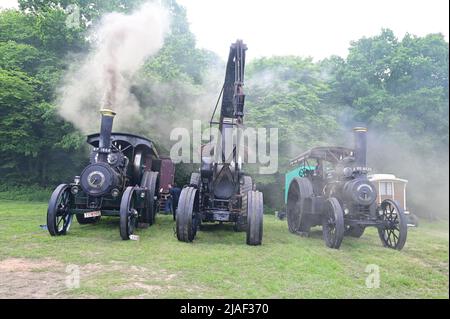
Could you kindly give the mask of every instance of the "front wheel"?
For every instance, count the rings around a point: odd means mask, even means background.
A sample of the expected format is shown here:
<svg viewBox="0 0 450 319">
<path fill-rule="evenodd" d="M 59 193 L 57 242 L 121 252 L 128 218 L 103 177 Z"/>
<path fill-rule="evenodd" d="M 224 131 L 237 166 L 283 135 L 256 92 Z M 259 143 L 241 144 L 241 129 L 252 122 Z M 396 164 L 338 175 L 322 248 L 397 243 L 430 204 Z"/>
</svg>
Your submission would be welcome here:
<svg viewBox="0 0 450 319">
<path fill-rule="evenodd" d="M 247 196 L 248 200 L 247 219 L 247 230 L 246 243 L 249 245 L 261 245 L 263 233 L 263 194 L 258 191 L 249 191 Z"/>
<path fill-rule="evenodd" d="M 329 248 L 339 249 L 343 239 L 345 230 L 344 225 L 344 214 L 341 206 L 339 202 L 336 198 L 332 197 L 325 202 L 323 222 L 323 237 L 326 244 Z"/>
<path fill-rule="evenodd" d="M 70 212 L 70 198 L 71 194 L 69 185 L 65 184 L 61 184 L 53 192 L 49 201 L 47 213 L 47 228 L 51 236 L 65 235 L 69 229 L 72 221 L 73 216 Z"/>
<path fill-rule="evenodd" d="M 389 199 L 385 199 L 381 204 L 379 210 L 379 217 L 382 221 L 384 225 L 379 227 L 378 230 L 379 236 L 384 246 L 392 249 L 401 250 L 405 244 L 407 236 L 407 222 L 406 217 L 403 210 L 398 206 L 396 202 Z"/>
</svg>

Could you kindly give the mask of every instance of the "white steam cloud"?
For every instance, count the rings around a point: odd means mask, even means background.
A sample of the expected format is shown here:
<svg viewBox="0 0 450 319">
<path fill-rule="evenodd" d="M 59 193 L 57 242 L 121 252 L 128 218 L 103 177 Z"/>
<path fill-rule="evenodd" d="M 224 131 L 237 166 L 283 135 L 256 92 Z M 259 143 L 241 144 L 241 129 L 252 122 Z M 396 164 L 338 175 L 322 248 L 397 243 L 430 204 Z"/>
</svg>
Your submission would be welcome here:
<svg viewBox="0 0 450 319">
<path fill-rule="evenodd" d="M 104 107 L 112 109 L 120 114 L 115 123 L 116 129 L 122 127 L 140 112 L 139 103 L 130 92 L 133 77 L 148 58 L 157 53 L 164 43 L 165 37 L 169 31 L 170 21 L 168 10 L 158 4 L 146 3 L 136 11 L 128 15 L 120 13 L 110 13 L 104 16 L 91 35 L 94 43 L 92 52 L 79 63 L 72 65 L 64 80 L 64 85 L 60 88 L 58 105 L 61 116 L 72 123 L 85 133 L 99 130 L 96 124 L 99 118 L 98 110 Z"/>
</svg>

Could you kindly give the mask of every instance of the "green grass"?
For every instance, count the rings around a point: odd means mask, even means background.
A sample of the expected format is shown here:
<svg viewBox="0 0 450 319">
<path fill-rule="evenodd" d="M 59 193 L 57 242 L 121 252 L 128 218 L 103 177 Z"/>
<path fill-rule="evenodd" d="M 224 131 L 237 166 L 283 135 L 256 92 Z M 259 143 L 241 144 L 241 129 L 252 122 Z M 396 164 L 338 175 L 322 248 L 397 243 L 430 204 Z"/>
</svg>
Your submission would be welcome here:
<svg viewBox="0 0 450 319">
<path fill-rule="evenodd" d="M 37 201 L 47 201 L 51 194 L 53 190 L 52 188 L 46 188 L 35 185 L 20 186 L 16 185 L 11 185 L 0 183 L 0 200 L 4 200 Z"/>
<path fill-rule="evenodd" d="M 158 215 L 156 224 L 149 228 L 138 230 L 140 241 L 122 241 L 119 236 L 118 219 L 105 218 L 97 225 L 78 225 L 75 220 L 67 236 L 52 237 L 38 226 L 46 223 L 46 203 L 0 201 L 0 263 L 12 258 L 22 258 L 28 262 L 53 261 L 55 266 L 36 270 L 31 273 L 37 276 L 45 274 L 62 282 L 58 287 L 58 295 L 63 297 L 138 298 L 296 298 L 448 298 L 449 242 L 449 222 L 428 224 L 422 221 L 420 228 L 409 229 L 407 244 L 401 252 L 383 248 L 375 229 L 368 229 L 361 239 L 345 238 L 340 250 L 326 248 L 321 237 L 320 227 L 308 239 L 288 233 L 286 222 L 278 220 L 272 215 L 265 215 L 263 246 L 252 247 L 245 244 L 245 233 L 234 233 L 230 225 L 212 225 L 199 232 L 195 241 L 191 244 L 178 242 L 173 231 L 173 223 L 170 216 Z M 71 264 L 79 265 L 81 272 L 80 288 L 69 289 L 64 286 L 65 266 Z M 368 275 L 365 271 L 368 264 L 378 265 L 380 270 L 380 288 L 367 288 L 365 282 Z"/>
</svg>

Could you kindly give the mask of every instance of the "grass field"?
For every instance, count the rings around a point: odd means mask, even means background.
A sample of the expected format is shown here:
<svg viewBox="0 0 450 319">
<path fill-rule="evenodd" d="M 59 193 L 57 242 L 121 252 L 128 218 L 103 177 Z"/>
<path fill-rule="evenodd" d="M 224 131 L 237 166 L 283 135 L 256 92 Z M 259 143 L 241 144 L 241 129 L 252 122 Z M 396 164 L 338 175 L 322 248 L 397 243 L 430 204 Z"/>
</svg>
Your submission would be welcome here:
<svg viewBox="0 0 450 319">
<path fill-rule="evenodd" d="M 140 241 L 123 241 L 119 238 L 118 219 L 104 219 L 97 225 L 79 225 L 74 221 L 68 235 L 55 238 L 39 226 L 46 223 L 46 203 L 0 201 L 0 298 L 212 298 L 448 298 L 449 288 L 449 222 L 427 224 L 423 222 L 418 229 L 409 229 L 407 244 L 401 252 L 383 248 L 375 229 L 370 229 L 359 239 L 345 238 L 340 250 L 332 250 L 325 247 L 319 229 L 313 232 L 310 238 L 302 238 L 289 233 L 285 221 L 280 221 L 272 215 L 265 215 L 263 246 L 251 247 L 245 244 L 245 233 L 234 233 L 230 225 L 212 225 L 199 232 L 194 243 L 190 244 L 178 242 L 173 231 L 173 222 L 170 216 L 159 215 L 155 225 L 147 229 L 138 230 Z M 380 272 L 380 288 L 366 288 L 366 267 L 371 264 L 378 265 Z M 80 285 L 77 289 L 70 286 L 73 270 L 80 272 Z"/>
</svg>

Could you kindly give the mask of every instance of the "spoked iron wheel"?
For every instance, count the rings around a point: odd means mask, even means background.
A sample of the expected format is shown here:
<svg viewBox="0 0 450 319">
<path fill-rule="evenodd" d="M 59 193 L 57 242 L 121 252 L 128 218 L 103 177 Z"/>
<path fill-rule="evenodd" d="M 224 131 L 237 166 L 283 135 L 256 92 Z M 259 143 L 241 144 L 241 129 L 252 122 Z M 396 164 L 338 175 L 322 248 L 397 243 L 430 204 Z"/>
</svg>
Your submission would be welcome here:
<svg viewBox="0 0 450 319">
<path fill-rule="evenodd" d="M 120 235 L 123 240 L 128 240 L 131 234 L 132 235 L 137 227 L 138 215 L 139 217 L 138 211 L 136 208 L 137 195 L 135 187 L 129 187 L 126 188 L 125 192 L 123 194 L 120 206 Z"/>
<path fill-rule="evenodd" d="M 47 228 L 50 234 L 53 236 L 65 235 L 69 229 L 72 221 L 73 215 L 69 212 L 70 198 L 71 195 L 69 185 L 65 184 L 61 184 L 55 189 L 50 198 L 48 207 L 47 216 Z"/>
<path fill-rule="evenodd" d="M 326 244 L 329 248 L 339 249 L 343 239 L 344 235 L 344 224 L 343 211 L 340 204 L 336 198 L 332 197 L 325 202 L 323 224 L 323 237 Z"/>
<path fill-rule="evenodd" d="M 289 231 L 293 233 L 304 232 L 309 232 L 310 228 L 307 223 L 306 216 L 304 209 L 304 205 L 305 199 L 313 195 L 312 183 L 308 180 L 309 179 L 296 177 L 291 181 L 288 192 L 287 203 L 287 219 Z"/>
<path fill-rule="evenodd" d="M 392 200 L 386 199 L 381 204 L 379 210 L 379 215 L 380 219 L 384 222 L 384 226 L 378 227 L 378 232 L 381 240 L 384 246 L 390 248 L 400 250 L 402 249 L 406 241 L 407 235 L 407 223 L 405 215 L 402 209 Z"/>
</svg>

